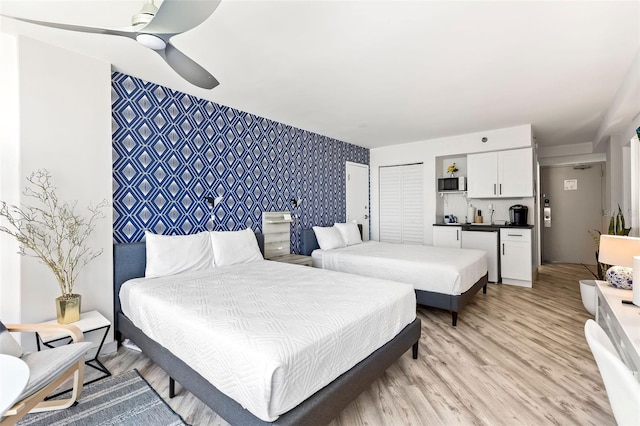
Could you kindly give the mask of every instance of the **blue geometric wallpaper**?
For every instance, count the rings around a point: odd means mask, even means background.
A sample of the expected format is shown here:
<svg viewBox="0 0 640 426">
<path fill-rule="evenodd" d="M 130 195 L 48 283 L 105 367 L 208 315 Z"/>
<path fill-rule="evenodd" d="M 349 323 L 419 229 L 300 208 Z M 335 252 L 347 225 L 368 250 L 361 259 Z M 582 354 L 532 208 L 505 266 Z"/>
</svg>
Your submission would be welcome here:
<svg viewBox="0 0 640 426">
<path fill-rule="evenodd" d="M 247 227 L 260 232 L 262 211 L 290 210 L 294 215 L 291 239 L 293 252 L 298 253 L 299 230 L 315 225 L 328 225 L 345 220 L 345 161 L 369 164 L 369 150 L 201 99 L 114 71 L 112 79 L 114 242 L 141 242 L 147 229 L 159 234 L 184 234 L 207 230 L 238 230 Z M 205 196 L 222 196 L 222 202 L 212 209 Z M 301 207 L 293 209 L 291 198 L 302 199 Z"/>
</svg>

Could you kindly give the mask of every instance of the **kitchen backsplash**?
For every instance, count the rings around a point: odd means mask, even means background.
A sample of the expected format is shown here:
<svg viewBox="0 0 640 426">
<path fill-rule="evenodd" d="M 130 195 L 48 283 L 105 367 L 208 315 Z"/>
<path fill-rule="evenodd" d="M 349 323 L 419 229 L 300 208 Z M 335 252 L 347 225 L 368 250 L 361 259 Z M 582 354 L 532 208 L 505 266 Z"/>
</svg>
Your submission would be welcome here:
<svg viewBox="0 0 640 426">
<path fill-rule="evenodd" d="M 445 215 L 453 215 L 457 217 L 458 222 L 463 223 L 473 222 L 466 218 L 469 205 L 471 205 L 477 209 L 482 211 L 483 223 L 490 223 L 490 217 L 489 204 L 492 204 L 494 209 L 493 218 L 494 221 L 509 221 L 509 208 L 513 205 L 520 204 L 529 207 L 528 216 L 528 224 L 534 224 L 534 198 L 508 199 L 467 199 L 461 194 L 446 194 L 443 196 L 442 211 L 437 211 L 437 222 L 443 222 Z"/>
</svg>

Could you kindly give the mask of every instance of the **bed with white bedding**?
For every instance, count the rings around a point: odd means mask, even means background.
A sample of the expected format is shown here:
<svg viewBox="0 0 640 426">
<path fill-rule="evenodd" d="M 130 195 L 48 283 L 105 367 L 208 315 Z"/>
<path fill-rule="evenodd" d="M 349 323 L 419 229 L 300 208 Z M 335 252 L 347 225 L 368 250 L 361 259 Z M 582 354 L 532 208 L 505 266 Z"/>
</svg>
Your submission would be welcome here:
<svg viewBox="0 0 640 426">
<path fill-rule="evenodd" d="M 145 243 L 114 245 L 114 290 L 116 294 L 116 328 L 119 340 L 127 336 L 175 379 L 232 424 L 325 424 L 332 418 L 411 346 L 416 357 L 421 322 L 415 316 L 415 297 L 411 286 L 263 260 L 181 272 L 173 275 L 144 278 Z"/>
<path fill-rule="evenodd" d="M 330 241 L 328 250 L 321 249 L 313 229 L 303 229 L 302 234 L 302 247 L 301 254 L 312 256 L 313 266 L 320 268 L 377 278 L 382 278 L 412 284 L 415 290 L 418 303 L 429 306 L 447 309 L 452 312 L 452 325 L 457 325 L 457 313 L 481 287 L 486 294 L 487 274 L 487 257 L 486 252 L 479 250 L 446 248 L 418 245 L 384 243 L 373 241 L 363 242 L 354 237 L 347 246 L 348 239 Z M 316 231 L 326 232 L 330 229 L 315 227 Z M 324 246 L 328 245 L 325 239 Z"/>
<path fill-rule="evenodd" d="M 127 281 L 120 290 L 122 312 L 148 336 L 166 348 L 222 391 L 264 421 L 273 421 L 322 388 L 390 340 L 415 319 L 415 296 L 409 285 L 349 276 L 343 274 L 263 260 L 256 262 L 184 273 L 160 278 L 141 278 Z"/>
</svg>

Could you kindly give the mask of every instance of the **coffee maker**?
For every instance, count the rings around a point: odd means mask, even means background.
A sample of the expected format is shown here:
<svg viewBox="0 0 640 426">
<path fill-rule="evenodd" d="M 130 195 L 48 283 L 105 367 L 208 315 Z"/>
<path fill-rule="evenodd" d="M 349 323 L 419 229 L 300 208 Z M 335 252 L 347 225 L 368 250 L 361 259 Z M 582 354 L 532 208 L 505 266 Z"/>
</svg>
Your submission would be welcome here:
<svg viewBox="0 0 640 426">
<path fill-rule="evenodd" d="M 516 225 L 520 226 L 529 224 L 527 220 L 528 214 L 528 207 L 523 205 L 517 204 L 519 205 L 514 205 L 509 208 L 509 213 L 510 221 L 511 225 Z"/>
</svg>

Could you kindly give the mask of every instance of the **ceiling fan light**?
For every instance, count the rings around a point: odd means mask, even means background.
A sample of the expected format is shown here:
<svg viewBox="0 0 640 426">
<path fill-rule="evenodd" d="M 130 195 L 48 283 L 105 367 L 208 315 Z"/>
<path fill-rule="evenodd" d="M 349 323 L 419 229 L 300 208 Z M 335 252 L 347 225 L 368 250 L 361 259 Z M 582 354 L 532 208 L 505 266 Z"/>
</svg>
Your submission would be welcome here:
<svg viewBox="0 0 640 426">
<path fill-rule="evenodd" d="M 161 50 L 165 49 L 166 45 L 165 41 L 161 38 L 157 36 L 150 34 L 141 33 L 136 36 L 137 41 L 144 46 L 153 50 Z"/>
</svg>

